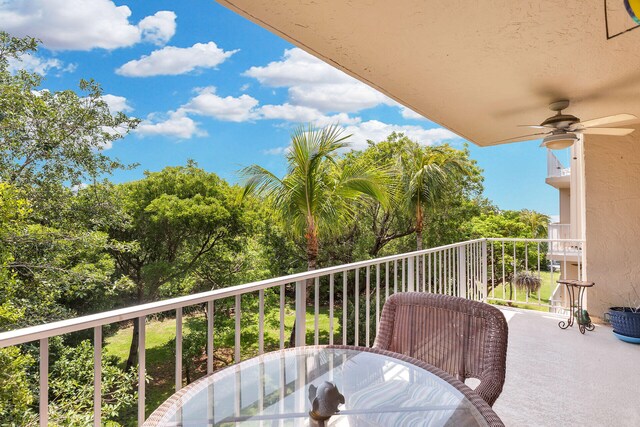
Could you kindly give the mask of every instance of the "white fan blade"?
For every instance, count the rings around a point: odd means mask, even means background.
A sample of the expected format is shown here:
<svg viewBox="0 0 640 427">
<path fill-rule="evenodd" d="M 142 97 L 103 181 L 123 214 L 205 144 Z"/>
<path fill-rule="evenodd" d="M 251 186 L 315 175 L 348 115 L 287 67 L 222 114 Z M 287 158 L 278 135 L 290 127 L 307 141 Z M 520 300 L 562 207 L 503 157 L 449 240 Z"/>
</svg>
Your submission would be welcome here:
<svg viewBox="0 0 640 427">
<path fill-rule="evenodd" d="M 636 116 L 631 114 L 619 114 L 615 115 L 593 119 L 581 122 L 578 124 L 585 128 L 597 127 L 605 125 L 612 125 L 617 123 L 630 122 L 638 119 Z"/>
<path fill-rule="evenodd" d="M 530 134 L 517 137 L 509 138 L 502 140 L 492 142 L 491 145 L 512 142 L 518 142 L 543 138 L 543 136 L 548 134 L 550 132 L 540 132 L 538 133 Z"/>
<path fill-rule="evenodd" d="M 620 136 L 624 136 L 631 133 L 636 129 L 626 128 L 588 128 L 579 131 L 584 134 L 603 135 Z"/>
</svg>

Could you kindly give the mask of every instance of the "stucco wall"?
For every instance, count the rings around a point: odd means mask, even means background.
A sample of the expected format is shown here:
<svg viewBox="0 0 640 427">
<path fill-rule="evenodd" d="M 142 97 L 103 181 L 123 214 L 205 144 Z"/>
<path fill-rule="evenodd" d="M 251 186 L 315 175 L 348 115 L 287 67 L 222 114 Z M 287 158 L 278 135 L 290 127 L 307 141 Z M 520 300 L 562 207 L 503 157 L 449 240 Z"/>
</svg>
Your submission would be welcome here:
<svg viewBox="0 0 640 427">
<path fill-rule="evenodd" d="M 559 201 L 560 215 L 559 222 L 562 224 L 570 224 L 570 188 L 560 188 L 559 191 Z"/>
<path fill-rule="evenodd" d="M 585 214 L 587 247 L 586 256 L 588 280 L 596 282 L 596 287 L 589 291 L 588 303 L 590 312 L 599 317 L 612 305 L 628 305 L 627 298 L 631 290 L 631 285 L 635 284 L 640 293 L 640 131 L 636 126 L 636 132 L 626 137 L 585 136 L 584 153 L 585 177 Z"/>
</svg>

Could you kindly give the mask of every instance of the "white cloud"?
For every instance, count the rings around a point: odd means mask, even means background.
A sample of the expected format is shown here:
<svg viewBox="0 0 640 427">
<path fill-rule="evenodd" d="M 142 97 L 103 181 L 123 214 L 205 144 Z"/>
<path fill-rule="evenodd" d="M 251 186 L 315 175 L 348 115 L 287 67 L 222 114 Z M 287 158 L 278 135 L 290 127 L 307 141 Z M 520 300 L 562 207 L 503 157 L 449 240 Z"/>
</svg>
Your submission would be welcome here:
<svg viewBox="0 0 640 427">
<path fill-rule="evenodd" d="M 164 45 L 172 38 L 176 30 L 176 14 L 171 11 L 159 11 L 154 15 L 146 17 L 139 22 L 138 27 L 141 32 L 142 39 L 158 45 Z"/>
<path fill-rule="evenodd" d="M 9 71 L 14 72 L 18 70 L 24 70 L 42 75 L 43 76 L 53 70 L 57 70 L 60 72 L 73 72 L 76 68 L 75 64 L 65 64 L 58 59 L 52 58 L 44 58 L 30 54 L 23 54 L 19 59 L 9 58 Z"/>
<path fill-rule="evenodd" d="M 289 103 L 299 106 L 314 108 L 324 113 L 331 112 L 355 112 L 382 104 L 395 105 L 394 101 L 370 87 L 327 64 L 298 48 L 285 50 L 283 60 L 272 62 L 263 67 L 255 66 L 246 71 L 244 75 L 255 78 L 263 85 L 273 87 L 288 87 Z"/>
<path fill-rule="evenodd" d="M 165 136 L 180 139 L 189 139 L 195 136 L 206 136 L 206 132 L 200 129 L 195 121 L 187 116 L 183 110 L 180 109 L 176 111 L 168 113 L 167 117 L 159 117 L 155 114 L 148 116 L 137 128 L 135 132 L 140 135 L 145 136 L 153 135 L 158 136 Z"/>
<path fill-rule="evenodd" d="M 406 119 L 421 120 L 426 120 L 426 118 L 412 110 L 408 108 L 403 106 L 399 106 L 401 113 L 402 117 Z"/>
<path fill-rule="evenodd" d="M 130 112 L 134 109 L 129 105 L 128 100 L 124 97 L 110 94 L 106 94 L 102 96 L 102 100 L 105 101 L 108 106 L 111 113 L 124 112 Z"/>
<path fill-rule="evenodd" d="M 198 90 L 198 95 L 193 98 L 186 104 L 182 108 L 187 112 L 205 116 L 209 116 L 224 121 L 243 122 L 256 118 L 254 109 L 258 104 L 258 100 L 248 95 L 244 94 L 239 97 L 228 96 L 223 98 L 217 95 L 215 87 L 206 87 Z"/>
<path fill-rule="evenodd" d="M 269 149 L 262 150 L 261 152 L 266 155 L 279 155 L 277 156 L 284 154 L 289 151 L 290 146 L 283 146 L 281 147 L 276 147 Z"/>
<path fill-rule="evenodd" d="M 330 115 L 325 115 L 318 110 L 313 108 L 285 103 L 281 105 L 266 105 L 259 108 L 258 111 L 260 119 L 278 119 L 296 123 L 312 123 L 318 127 L 322 127 L 334 124 L 346 125 L 359 123 L 360 119 L 356 117 L 351 117 L 345 113 L 341 113 Z"/>
<path fill-rule="evenodd" d="M 384 140 L 393 132 L 399 133 L 403 133 L 411 139 L 423 145 L 431 145 L 453 140 L 460 138 L 457 135 L 447 129 L 439 128 L 426 129 L 419 126 L 388 124 L 375 120 L 371 120 L 354 125 L 347 126 L 344 133 L 354 135 L 349 139 L 351 148 L 356 149 L 363 149 L 367 147 L 367 141 L 370 140 L 376 142 Z"/>
<path fill-rule="evenodd" d="M 140 21 L 140 26 L 128 22 L 132 12 L 128 6 L 116 6 L 112 0 L 13 0 L 11 1 L 0 1 L 0 21 L 4 30 L 15 36 L 32 36 L 41 39 L 46 48 L 57 50 L 90 50 L 94 48 L 112 49 L 134 45 L 144 38 L 155 43 L 168 41 L 175 32 L 175 16 L 173 12 L 161 11 Z"/>
<path fill-rule="evenodd" d="M 144 77 L 160 75 L 177 75 L 186 73 L 196 69 L 207 68 L 214 68 L 239 50 L 225 51 L 219 48 L 213 41 L 206 43 L 196 43 L 192 47 L 182 48 L 168 46 L 153 52 L 149 55 L 142 56 L 140 59 L 127 62 L 116 70 L 116 73 L 122 75 L 130 77 Z"/>
</svg>

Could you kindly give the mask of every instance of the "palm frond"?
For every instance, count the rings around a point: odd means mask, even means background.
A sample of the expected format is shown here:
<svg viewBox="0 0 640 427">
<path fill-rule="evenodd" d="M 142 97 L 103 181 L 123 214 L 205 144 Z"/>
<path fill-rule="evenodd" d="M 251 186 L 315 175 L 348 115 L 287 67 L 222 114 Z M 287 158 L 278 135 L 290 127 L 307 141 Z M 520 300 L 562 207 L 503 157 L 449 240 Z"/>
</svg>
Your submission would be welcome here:
<svg viewBox="0 0 640 427">
<path fill-rule="evenodd" d="M 243 190 L 240 196 L 243 198 L 250 194 L 266 197 L 271 197 L 282 188 L 283 182 L 276 175 L 264 168 L 258 165 L 252 165 L 242 169 L 239 174 L 243 183 Z"/>
</svg>

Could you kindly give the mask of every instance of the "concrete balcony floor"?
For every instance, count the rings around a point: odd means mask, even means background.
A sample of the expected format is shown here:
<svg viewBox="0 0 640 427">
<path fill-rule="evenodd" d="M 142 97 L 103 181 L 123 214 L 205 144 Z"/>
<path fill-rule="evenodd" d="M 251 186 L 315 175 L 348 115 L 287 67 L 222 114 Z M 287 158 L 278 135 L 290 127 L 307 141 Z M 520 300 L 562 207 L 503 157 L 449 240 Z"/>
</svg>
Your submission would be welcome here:
<svg viewBox="0 0 640 427">
<path fill-rule="evenodd" d="M 494 409 L 507 426 L 640 426 L 640 346 L 623 342 L 617 339 L 609 326 L 597 325 L 594 331 L 580 334 L 577 325 L 562 331 L 557 323 L 564 318 L 551 314 L 513 309 L 503 309 L 509 325 L 509 337 L 506 380 L 502 393 L 494 405 Z"/>
</svg>

